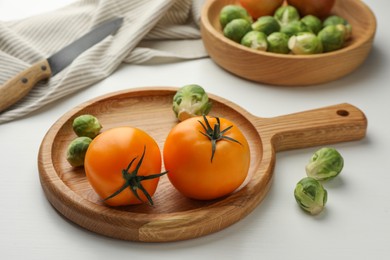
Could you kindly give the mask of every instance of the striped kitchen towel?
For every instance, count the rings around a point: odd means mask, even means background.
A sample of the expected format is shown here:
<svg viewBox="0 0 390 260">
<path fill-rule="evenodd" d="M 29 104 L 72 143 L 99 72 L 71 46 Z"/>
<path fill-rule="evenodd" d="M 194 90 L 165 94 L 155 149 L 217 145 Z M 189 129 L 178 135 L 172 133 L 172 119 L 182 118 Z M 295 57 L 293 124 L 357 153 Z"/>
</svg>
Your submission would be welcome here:
<svg viewBox="0 0 390 260">
<path fill-rule="evenodd" d="M 27 96 L 6 110 L 0 113 L 0 124 L 25 116 L 31 112 L 63 97 L 95 83 L 110 75 L 121 63 L 130 63 L 134 64 L 164 62 L 186 59 L 196 59 L 208 56 L 201 41 L 199 27 L 200 11 L 204 0 L 79 0 L 63 8 L 47 13 L 16 21 L 0 22 L 0 85 L 19 72 L 27 68 L 36 62 L 49 56 L 102 22 L 118 16 L 124 17 L 124 21 L 120 29 L 113 35 L 109 36 L 82 54 L 69 66 L 46 82 L 40 83 L 33 88 Z"/>
</svg>

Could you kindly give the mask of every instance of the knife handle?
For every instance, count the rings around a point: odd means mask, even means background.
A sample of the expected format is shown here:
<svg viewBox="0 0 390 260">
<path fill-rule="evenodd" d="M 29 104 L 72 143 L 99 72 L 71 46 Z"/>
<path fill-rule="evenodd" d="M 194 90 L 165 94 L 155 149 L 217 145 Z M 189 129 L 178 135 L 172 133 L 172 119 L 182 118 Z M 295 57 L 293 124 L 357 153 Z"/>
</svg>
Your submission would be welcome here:
<svg viewBox="0 0 390 260">
<path fill-rule="evenodd" d="M 51 70 L 48 62 L 46 59 L 38 62 L 32 65 L 32 66 L 21 72 L 3 84 L 0 88 L 0 112 L 1 112 L 21 99 L 28 94 L 28 93 L 38 82 L 42 80 L 47 79 L 51 76 Z"/>
</svg>

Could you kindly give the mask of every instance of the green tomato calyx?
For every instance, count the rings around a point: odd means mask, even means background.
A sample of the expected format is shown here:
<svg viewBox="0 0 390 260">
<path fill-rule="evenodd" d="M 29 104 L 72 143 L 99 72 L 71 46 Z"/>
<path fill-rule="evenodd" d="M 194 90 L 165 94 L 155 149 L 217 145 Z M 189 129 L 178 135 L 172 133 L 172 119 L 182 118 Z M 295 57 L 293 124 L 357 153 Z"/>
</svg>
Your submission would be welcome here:
<svg viewBox="0 0 390 260">
<path fill-rule="evenodd" d="M 212 148 L 211 162 L 212 162 L 215 154 L 216 148 L 216 143 L 221 140 L 223 139 L 231 141 L 237 143 L 241 145 L 242 144 L 238 141 L 228 136 L 223 135 L 228 131 L 234 126 L 232 125 L 222 130 L 220 128 L 220 119 L 217 117 L 215 117 L 217 122 L 214 126 L 214 128 L 212 127 L 211 126 L 207 119 L 207 118 L 204 114 L 203 117 L 205 124 L 203 124 L 199 119 L 198 121 L 202 126 L 205 131 L 206 132 L 199 132 L 202 134 L 208 138 L 209 138 L 211 142 Z"/>
<path fill-rule="evenodd" d="M 146 147 L 144 146 L 143 153 L 136 167 L 133 171 L 129 172 L 132 165 L 137 158 L 137 157 L 133 158 L 127 167 L 127 168 L 122 170 L 122 175 L 125 182 L 118 190 L 111 195 L 104 199 L 104 201 L 108 200 L 116 196 L 120 193 L 127 188 L 129 188 L 136 198 L 142 202 L 144 202 L 140 197 L 137 190 L 141 190 L 148 200 L 148 201 L 151 206 L 153 205 L 153 201 L 150 195 L 147 191 L 143 186 L 141 182 L 143 181 L 160 177 L 167 173 L 167 171 L 161 173 L 144 176 L 138 176 L 138 172 L 140 168 L 144 158 Z"/>
</svg>

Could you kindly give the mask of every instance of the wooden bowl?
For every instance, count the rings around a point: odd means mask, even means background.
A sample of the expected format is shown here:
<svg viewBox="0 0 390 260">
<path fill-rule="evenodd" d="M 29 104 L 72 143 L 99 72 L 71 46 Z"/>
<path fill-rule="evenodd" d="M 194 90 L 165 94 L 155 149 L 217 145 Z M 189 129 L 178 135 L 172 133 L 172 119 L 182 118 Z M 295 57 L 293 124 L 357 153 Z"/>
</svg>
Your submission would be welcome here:
<svg viewBox="0 0 390 260">
<path fill-rule="evenodd" d="M 353 28 L 352 37 L 345 47 L 339 50 L 322 54 L 308 55 L 279 54 L 257 51 L 241 45 L 227 38 L 223 35 L 221 26 L 219 22 L 219 13 L 224 6 L 230 4 L 239 4 L 239 0 L 207 0 L 203 7 L 201 17 L 201 31 L 204 44 L 211 58 L 220 66 L 226 70 L 236 75 L 249 80 L 274 85 L 294 86 L 319 84 L 331 81 L 349 74 L 362 64 L 371 50 L 376 30 L 376 19 L 369 7 L 359 0 L 337 0 L 331 14 L 335 14 L 347 19 Z"/>
</svg>

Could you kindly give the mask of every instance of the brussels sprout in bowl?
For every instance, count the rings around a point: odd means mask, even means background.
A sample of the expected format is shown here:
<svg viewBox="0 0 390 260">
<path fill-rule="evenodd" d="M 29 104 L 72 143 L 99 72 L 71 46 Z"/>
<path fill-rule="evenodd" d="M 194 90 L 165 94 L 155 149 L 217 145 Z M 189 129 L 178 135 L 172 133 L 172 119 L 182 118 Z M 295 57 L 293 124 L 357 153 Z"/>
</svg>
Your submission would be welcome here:
<svg viewBox="0 0 390 260">
<path fill-rule="evenodd" d="M 293 55 L 282 53 L 258 51 L 226 38 L 223 34 L 222 28 L 219 19 L 219 15 L 222 8 L 227 5 L 239 5 L 239 0 L 206 0 L 201 15 L 201 28 L 202 38 L 206 49 L 214 62 L 229 72 L 235 75 L 246 79 L 271 85 L 300 86 L 319 84 L 338 79 L 352 72 L 356 69 L 364 62 L 371 50 L 376 30 L 376 19 L 370 8 L 362 1 L 349 0 L 337 1 L 332 10 L 331 15 L 336 15 L 344 18 L 353 29 L 349 39 L 343 48 L 333 51 L 310 55 Z M 341 60 L 345 62 L 336 62 Z"/>
</svg>

